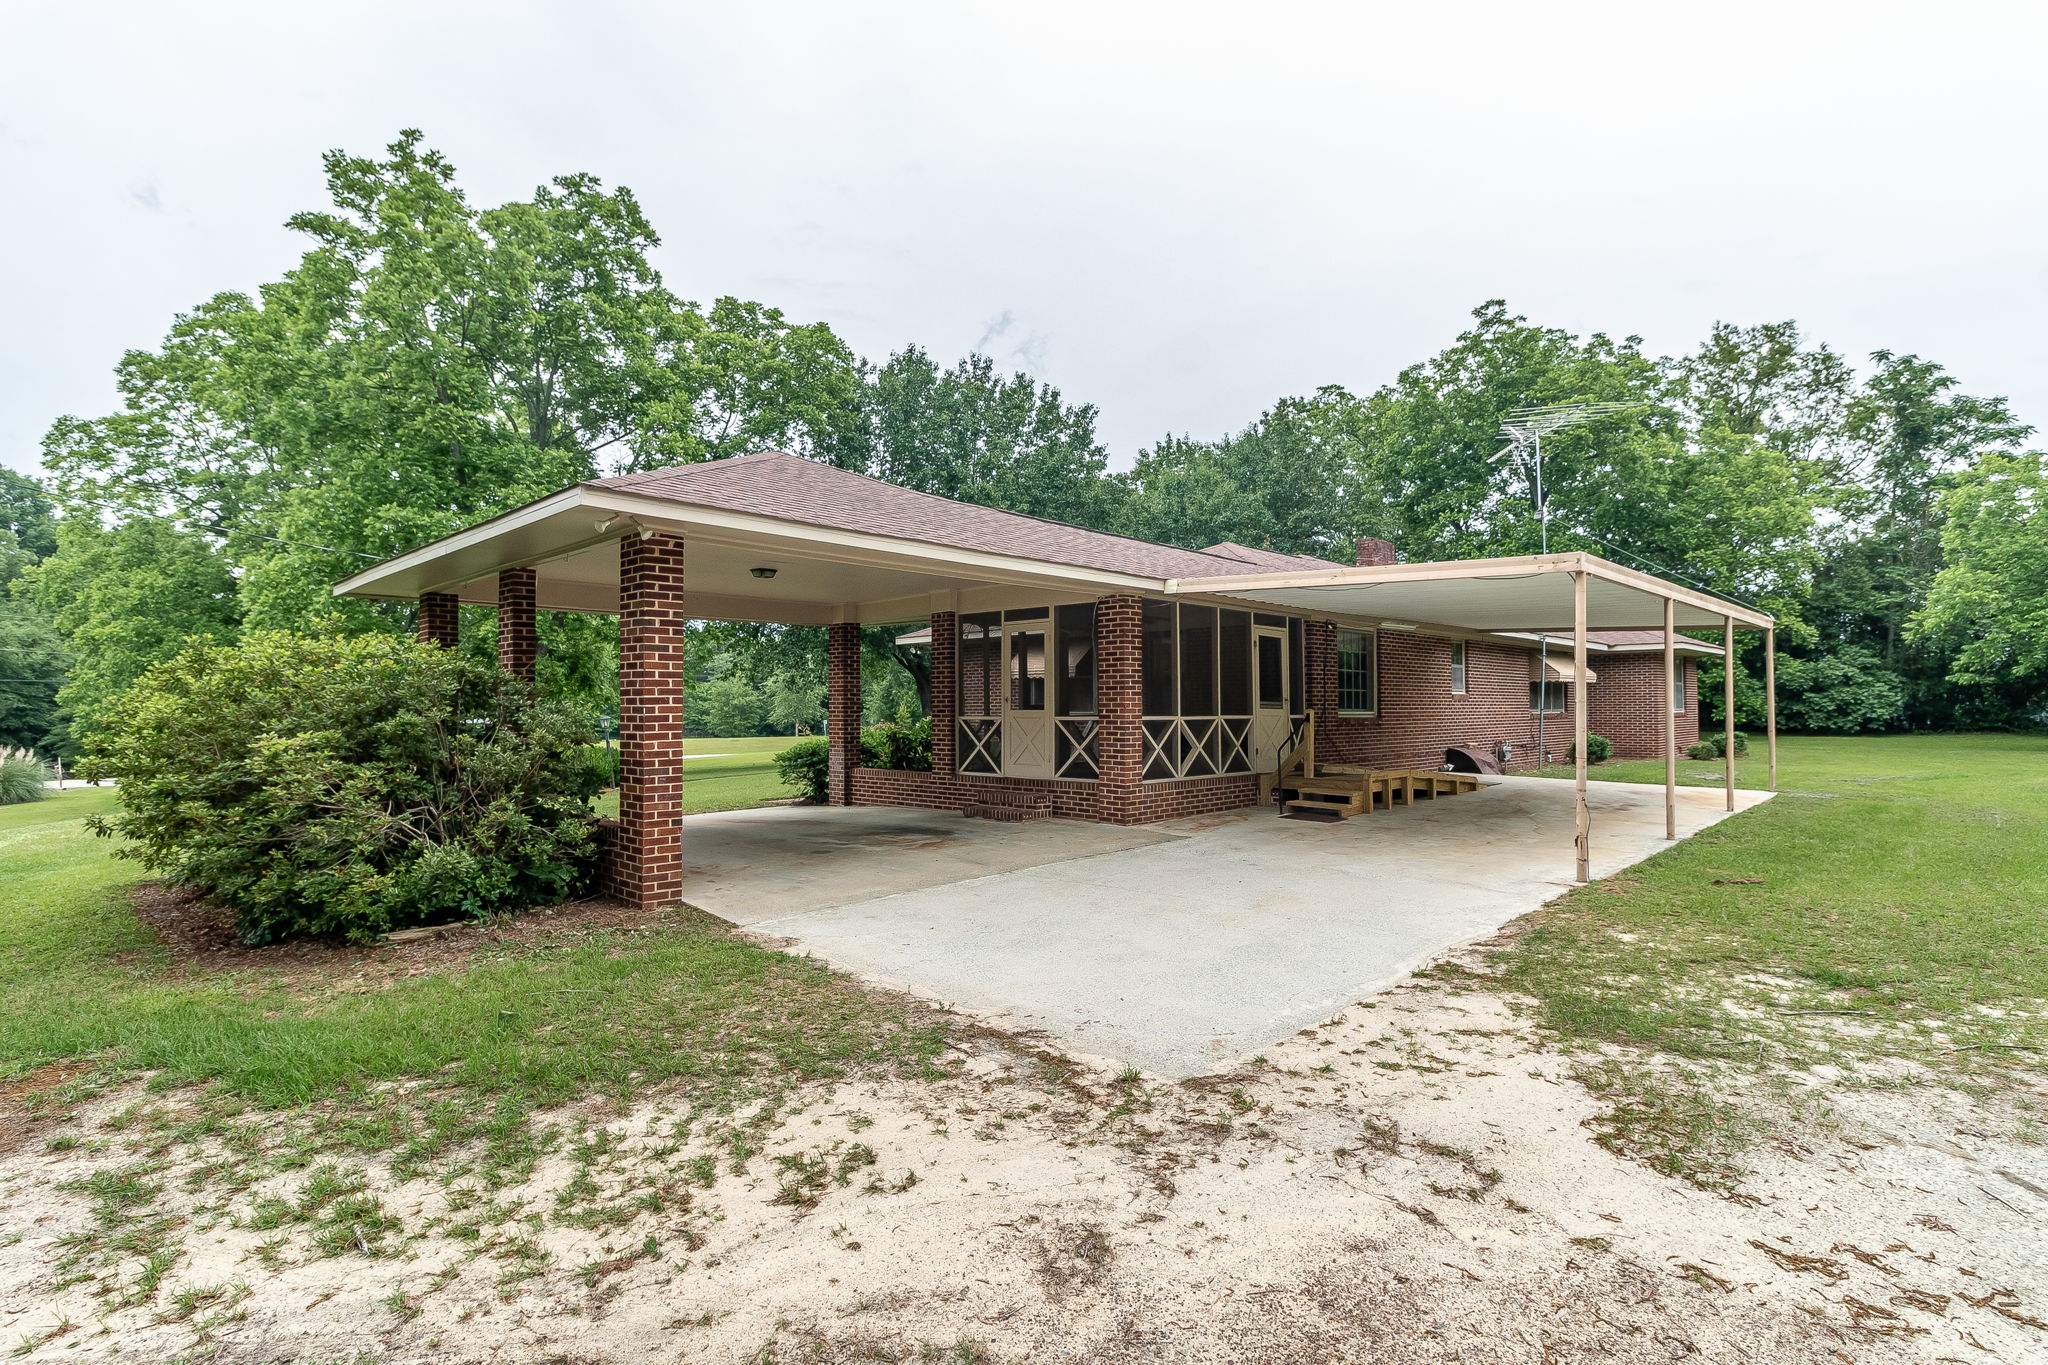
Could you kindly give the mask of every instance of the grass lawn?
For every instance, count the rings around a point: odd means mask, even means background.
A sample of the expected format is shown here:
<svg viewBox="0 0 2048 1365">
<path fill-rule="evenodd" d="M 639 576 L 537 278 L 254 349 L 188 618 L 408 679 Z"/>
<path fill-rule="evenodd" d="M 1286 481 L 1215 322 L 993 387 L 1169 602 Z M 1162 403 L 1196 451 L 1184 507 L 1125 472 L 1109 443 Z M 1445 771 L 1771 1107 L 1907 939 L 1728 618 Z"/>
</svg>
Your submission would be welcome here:
<svg viewBox="0 0 2048 1365">
<path fill-rule="evenodd" d="M 1542 1022 L 1565 1044 L 1605 1050 L 1610 1097 L 1641 1087 L 1643 1075 L 1626 1071 L 1630 1058 L 1785 1069 L 1918 1061 L 1937 1074 L 1990 1085 L 2006 1070 L 2048 1060 L 2048 736 L 1781 737 L 1779 798 L 1711 828 L 1612 879 L 1575 891 L 1534 917 L 1513 948 L 1494 961 L 1506 984 L 1534 996 Z M 1604 780 L 1662 781 L 1662 763 L 1608 763 L 1594 770 Z M 1760 745 L 1738 764 L 1738 785 L 1764 786 L 1764 762 Z M 1718 786 L 1720 765 L 1680 762 L 1681 782 Z M 1674 1120 L 1647 1091 L 1634 1097 L 1650 1125 Z"/>
<path fill-rule="evenodd" d="M 713 738 L 689 738 L 684 741 L 685 764 L 684 803 L 685 813 L 702 813 L 750 808 L 795 795 L 782 781 L 774 766 L 774 757 L 797 740 L 788 736 L 725 739 Z M 618 805 L 617 791 L 607 791 L 592 803 L 599 815 L 616 817 Z"/>
<path fill-rule="evenodd" d="M 519 935 L 476 935 L 473 948 L 395 971 L 387 965 L 400 948 L 362 948 L 321 976 L 290 972 L 291 954 L 249 954 L 244 968 L 178 958 L 138 922 L 129 897 L 143 871 L 83 828 L 84 816 L 112 807 L 111 789 L 77 789 L 0 811 L 0 1080 L 46 1084 L 52 1063 L 94 1062 L 102 1077 L 149 1070 L 160 1084 L 214 1082 L 214 1094 L 265 1107 L 339 1099 L 353 1140 L 423 1153 L 482 1136 L 515 1147 L 530 1110 L 590 1093 L 623 1096 L 656 1084 L 677 1084 L 689 1102 L 726 1103 L 770 1093 L 791 1082 L 869 1066 L 922 1068 L 946 1043 L 939 1016 L 901 999 L 857 988 L 818 964 L 739 942 L 719 923 L 686 908 L 641 926 L 549 934 L 543 916 L 523 916 Z M 401 1102 L 381 1083 L 429 1077 L 432 1084 Z"/>
<path fill-rule="evenodd" d="M 1665 776 L 1662 759 L 1643 760 L 1613 760 L 1588 766 L 1589 780 L 1662 784 Z M 1736 783 L 1739 788 L 1765 789 L 1768 784 L 1768 765 L 1761 736 L 1751 736 L 1751 753 L 1737 757 Z M 1722 759 L 1689 760 L 1681 753 L 1676 764 L 1676 779 L 1679 786 L 1721 786 L 1724 780 Z M 1843 741 L 1828 739 L 1780 736 L 1780 784 L 1785 776 L 1786 745 L 1795 745 L 1805 753 L 1808 745 L 1839 742 L 1860 743 L 1884 743 L 1899 737 L 1867 738 Z M 1533 770 L 1530 775 L 1573 781 L 1576 769 L 1568 763 Z"/>
</svg>

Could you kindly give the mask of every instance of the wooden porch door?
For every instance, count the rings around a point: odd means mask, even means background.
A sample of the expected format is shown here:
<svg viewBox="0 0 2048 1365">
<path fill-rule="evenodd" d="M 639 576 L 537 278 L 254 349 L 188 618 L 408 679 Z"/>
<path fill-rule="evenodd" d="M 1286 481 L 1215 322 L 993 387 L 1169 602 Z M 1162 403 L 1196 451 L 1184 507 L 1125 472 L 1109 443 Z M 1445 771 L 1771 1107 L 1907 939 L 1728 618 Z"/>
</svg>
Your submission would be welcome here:
<svg viewBox="0 0 2048 1365">
<path fill-rule="evenodd" d="M 1291 729 L 1288 637 L 1285 628 L 1255 627 L 1253 641 L 1253 682 L 1256 709 L 1253 724 L 1253 766 L 1255 771 L 1269 772 L 1275 769 Z"/>
<path fill-rule="evenodd" d="M 1006 626 L 1003 768 L 1005 776 L 1049 779 L 1053 774 L 1053 753 L 1048 670 L 1048 633 L 1049 617 L 1037 620 L 1010 622 Z"/>
</svg>

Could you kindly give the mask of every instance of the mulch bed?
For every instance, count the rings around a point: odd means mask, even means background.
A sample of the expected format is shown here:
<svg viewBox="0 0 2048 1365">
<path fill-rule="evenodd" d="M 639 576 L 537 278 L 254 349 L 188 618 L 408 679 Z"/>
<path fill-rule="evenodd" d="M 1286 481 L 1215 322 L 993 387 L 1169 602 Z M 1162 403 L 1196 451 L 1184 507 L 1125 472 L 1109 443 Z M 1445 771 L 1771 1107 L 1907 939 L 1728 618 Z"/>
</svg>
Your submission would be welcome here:
<svg viewBox="0 0 2048 1365">
<path fill-rule="evenodd" d="M 167 955 L 170 974 L 184 977 L 255 976 L 266 985 L 346 985 L 358 989 L 460 966 L 483 947 L 562 942 L 609 930 L 649 928 L 695 912 L 644 911 L 614 900 L 594 898 L 529 911 L 485 925 L 471 923 L 446 925 L 438 935 L 404 941 L 354 944 L 332 939 L 295 940 L 250 948 L 237 938 L 230 909 L 161 883 L 146 883 L 135 890 L 133 909 Z"/>
</svg>

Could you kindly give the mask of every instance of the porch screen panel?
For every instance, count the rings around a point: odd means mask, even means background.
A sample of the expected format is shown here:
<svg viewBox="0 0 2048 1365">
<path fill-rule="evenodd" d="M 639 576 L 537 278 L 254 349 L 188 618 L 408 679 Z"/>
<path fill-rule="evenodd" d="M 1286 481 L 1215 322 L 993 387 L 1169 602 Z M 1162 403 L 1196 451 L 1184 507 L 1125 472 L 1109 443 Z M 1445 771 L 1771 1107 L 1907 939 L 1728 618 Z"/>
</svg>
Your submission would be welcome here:
<svg viewBox="0 0 2048 1365">
<path fill-rule="evenodd" d="M 1147 600 L 1142 605 L 1142 667 L 1143 713 L 1147 716 L 1172 716 L 1178 714 L 1176 654 L 1175 647 L 1175 604 Z"/>
<path fill-rule="evenodd" d="M 960 638 L 957 663 L 959 683 L 958 711 L 961 716 L 988 717 L 1001 715 L 1002 662 L 1000 658 L 1001 620 L 999 613 L 961 615 L 959 619 Z"/>
<path fill-rule="evenodd" d="M 1062 716 L 1092 716 L 1097 714 L 1095 647 L 1095 606 L 1091 603 L 1058 606 L 1055 613 L 1056 655 L 1057 660 L 1055 714 Z"/>
<path fill-rule="evenodd" d="M 959 619 L 958 678 L 958 768 L 965 773 L 995 774 L 1001 772 L 1004 665 L 1001 649 L 1002 634 L 1000 613 L 963 614 Z"/>
<path fill-rule="evenodd" d="M 1218 612 L 1219 711 L 1224 716 L 1249 715 L 1252 708 L 1251 615 L 1247 612 L 1224 609 Z"/>
<path fill-rule="evenodd" d="M 1179 714 L 1186 716 L 1211 716 L 1216 714 L 1216 608 L 1203 606 L 1181 605 L 1179 626 L 1180 696 Z"/>
</svg>

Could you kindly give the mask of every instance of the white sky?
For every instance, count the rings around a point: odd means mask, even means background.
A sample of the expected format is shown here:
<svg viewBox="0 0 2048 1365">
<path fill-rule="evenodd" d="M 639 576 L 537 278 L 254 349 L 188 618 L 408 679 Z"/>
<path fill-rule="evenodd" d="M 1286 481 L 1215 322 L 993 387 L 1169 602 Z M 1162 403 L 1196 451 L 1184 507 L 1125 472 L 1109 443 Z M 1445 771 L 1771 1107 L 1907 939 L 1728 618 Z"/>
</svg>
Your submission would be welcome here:
<svg viewBox="0 0 2048 1365">
<path fill-rule="evenodd" d="M 1655 351 L 1689 350 L 1714 322 L 1791 318 L 1854 358 L 1884 346 L 1944 362 L 1972 393 L 2009 395 L 2022 418 L 2048 424 L 2045 7 L 2037 3 L 1634 3 L 1172 4 L 789 3 L 585 4 L 11 0 L 6 8 L 0 132 L 0 462 L 28 469 L 52 417 L 108 410 L 119 352 L 156 343 L 176 309 L 279 276 L 300 252 L 283 219 L 323 203 L 318 155 L 330 146 L 372 154 L 410 125 L 452 157 L 474 202 L 499 203 L 558 173 L 584 170 L 637 191 L 666 241 L 656 261 L 677 292 L 703 302 L 729 292 L 827 322 L 870 358 L 915 341 L 947 363 L 976 345 L 1094 404 L 1118 465 L 1168 430 L 1209 436 L 1243 425 L 1278 397 L 1335 381 L 1365 392 L 1449 342 L 1478 302 L 1499 295 L 1540 323 L 1643 335 Z"/>
</svg>

